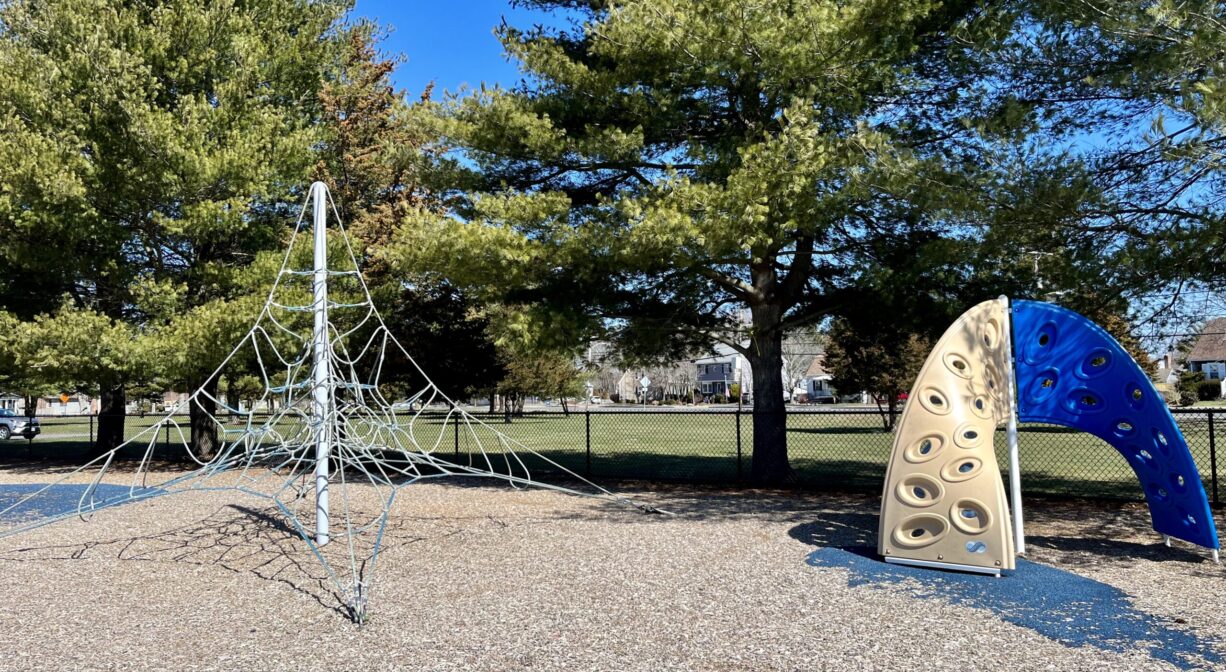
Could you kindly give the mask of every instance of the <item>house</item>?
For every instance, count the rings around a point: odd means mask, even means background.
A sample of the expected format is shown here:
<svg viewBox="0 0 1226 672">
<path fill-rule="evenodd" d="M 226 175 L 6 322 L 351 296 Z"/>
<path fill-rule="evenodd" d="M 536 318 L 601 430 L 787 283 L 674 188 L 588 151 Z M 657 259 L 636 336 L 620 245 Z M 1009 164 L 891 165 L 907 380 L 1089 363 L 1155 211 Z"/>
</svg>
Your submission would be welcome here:
<svg viewBox="0 0 1226 672">
<path fill-rule="evenodd" d="M 803 376 L 800 384 L 808 401 L 817 402 L 828 400 L 834 401 L 835 394 L 831 384 L 832 376 L 825 367 L 825 354 L 820 354 L 815 357 Z"/>
<path fill-rule="evenodd" d="M 595 340 L 589 342 L 583 353 L 577 356 L 574 361 L 576 368 L 585 372 L 586 382 L 591 385 L 591 393 L 594 398 L 628 402 L 637 401 L 641 395 L 638 381 L 642 374 L 632 370 L 626 369 L 622 366 L 615 348 L 610 342 Z"/>
<path fill-rule="evenodd" d="M 638 382 L 639 378 L 633 371 L 624 371 L 618 378 L 616 384 L 616 388 L 614 393 L 618 395 L 618 399 L 624 401 L 632 401 L 637 400 L 640 394 Z"/>
<path fill-rule="evenodd" d="M 587 371 L 595 396 L 607 395 L 609 399 L 625 402 L 640 402 L 689 401 L 695 389 L 701 397 L 711 398 L 718 395 L 726 398 L 732 396 L 734 386 L 739 385 L 745 402 L 750 400 L 753 387 L 752 373 L 748 360 L 733 348 L 723 344 L 717 345 L 708 353 L 691 360 L 682 360 L 637 367 L 624 368 L 617 360 L 615 351 L 609 344 L 594 340 L 582 355 L 576 358 L 576 365 Z M 645 376 L 650 381 L 645 400 L 641 381 Z M 780 374 L 786 391 L 788 387 L 785 370 L 781 368 Z"/>
<path fill-rule="evenodd" d="M 1202 373 L 1206 380 L 1223 380 L 1226 376 L 1226 318 L 1215 318 L 1208 321 L 1203 328 L 1195 344 L 1186 357 L 1186 365 L 1189 371 Z"/>
<path fill-rule="evenodd" d="M 24 401 L 22 396 L 5 393 L 0 393 L 0 410 L 5 410 L 12 411 L 19 414 L 24 412 Z"/>
<path fill-rule="evenodd" d="M 718 395 L 727 397 L 732 394 L 733 386 L 739 384 L 742 395 L 750 395 L 752 391 L 752 377 L 748 361 L 745 357 L 727 345 L 718 344 L 710 355 L 691 360 L 695 366 L 696 386 L 700 394 L 707 397 Z"/>
<path fill-rule="evenodd" d="M 99 401 L 81 393 L 65 394 L 45 396 L 37 398 L 36 414 L 40 416 L 58 416 L 96 414 L 99 408 Z"/>
<path fill-rule="evenodd" d="M 753 389 L 753 380 L 752 371 L 748 359 L 731 347 L 724 344 L 717 344 L 709 355 L 692 360 L 695 367 L 697 389 L 705 396 L 721 395 L 726 397 L 731 395 L 734 385 L 739 385 L 743 400 L 747 402 L 752 399 Z M 788 391 L 788 378 L 785 370 L 781 367 L 780 373 L 785 391 Z"/>
<path fill-rule="evenodd" d="M 78 393 L 66 394 L 42 396 L 36 398 L 35 414 L 39 416 L 83 415 L 97 412 L 98 401 L 87 395 Z M 20 415 L 26 414 L 26 398 L 20 395 L 3 392 L 0 396 L 0 409 L 10 410 Z"/>
<path fill-rule="evenodd" d="M 101 404 L 100 399 L 83 393 L 64 393 L 60 394 L 36 397 L 36 414 L 41 417 L 57 416 L 97 415 L 100 411 Z M 159 413 L 169 411 L 188 398 L 188 394 L 172 391 L 168 391 L 152 398 L 153 404 L 146 403 L 144 411 Z M 26 411 L 26 401 L 24 397 L 9 393 L 0 393 L 0 409 L 11 410 L 20 415 L 24 415 Z M 129 398 L 124 411 L 130 415 L 142 414 L 141 400 Z M 255 410 L 266 410 L 269 404 L 265 399 L 255 404 Z M 248 410 L 246 402 L 239 402 L 244 411 Z M 183 413 L 187 412 L 184 406 L 177 409 Z"/>
<path fill-rule="evenodd" d="M 1184 370 L 1180 363 L 1178 352 L 1172 349 L 1165 353 L 1161 357 L 1151 360 L 1155 372 L 1151 377 L 1154 383 L 1161 391 L 1163 386 L 1174 386 L 1179 384 L 1179 374 Z"/>
</svg>

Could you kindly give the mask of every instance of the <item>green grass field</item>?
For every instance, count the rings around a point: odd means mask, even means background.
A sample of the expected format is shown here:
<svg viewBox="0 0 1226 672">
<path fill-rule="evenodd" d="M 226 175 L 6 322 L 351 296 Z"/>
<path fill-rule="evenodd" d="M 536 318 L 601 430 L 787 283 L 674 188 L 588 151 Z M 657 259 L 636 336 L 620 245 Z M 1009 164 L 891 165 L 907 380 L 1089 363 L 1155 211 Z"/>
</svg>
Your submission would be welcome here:
<svg viewBox="0 0 1226 672">
<path fill-rule="evenodd" d="M 739 422 L 735 413 L 649 412 L 573 412 L 569 415 L 533 412 L 506 424 L 500 415 L 481 418 L 486 424 L 443 425 L 441 417 L 420 418 L 413 426 L 403 425 L 419 443 L 455 460 L 505 470 L 507 462 L 497 432 L 576 472 L 596 478 L 674 480 L 731 483 L 748 476 L 752 449 L 752 422 L 749 414 L 741 414 Z M 788 415 L 789 456 L 800 486 L 874 491 L 880 487 L 893 438 L 876 414 L 795 412 Z M 1020 437 L 1023 480 L 1027 492 L 1060 495 L 1141 498 L 1142 492 L 1126 460 L 1102 440 L 1063 427 L 1023 426 Z M 42 435 L 30 443 L 14 440 L 0 447 L 0 460 L 73 459 L 84 455 L 89 445 L 90 425 L 86 418 L 45 418 Z M 182 454 L 177 429 L 160 429 L 155 440 L 150 430 L 160 417 L 128 417 L 126 436 L 145 435 L 129 454 L 136 457 L 153 439 L 161 456 L 173 459 Z M 1208 491 L 1210 487 L 1208 423 L 1205 414 L 1177 414 Z M 996 432 L 996 450 L 1002 471 L 1007 471 L 1004 431 Z M 549 464 L 526 458 L 527 468 L 548 471 Z M 237 422 L 225 425 L 236 435 L 244 423 Z M 188 428 L 185 418 L 175 418 L 185 434 Z M 288 424 L 277 429 L 289 432 Z"/>
</svg>

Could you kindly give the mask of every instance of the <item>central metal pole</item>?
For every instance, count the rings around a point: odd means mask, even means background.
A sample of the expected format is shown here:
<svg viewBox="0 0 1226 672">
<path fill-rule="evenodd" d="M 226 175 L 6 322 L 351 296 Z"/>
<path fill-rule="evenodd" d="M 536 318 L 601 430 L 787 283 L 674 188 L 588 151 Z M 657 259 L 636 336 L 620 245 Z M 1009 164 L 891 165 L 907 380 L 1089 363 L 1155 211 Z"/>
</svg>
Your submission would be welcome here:
<svg viewBox="0 0 1226 672">
<path fill-rule="evenodd" d="M 313 301 L 314 324 L 313 339 L 313 394 L 314 398 L 312 418 L 316 431 L 315 441 L 316 449 L 315 487 L 316 491 L 316 545 L 321 546 L 329 543 L 329 508 L 328 497 L 329 461 L 331 445 L 330 426 L 330 408 L 331 402 L 327 307 L 326 187 L 322 182 L 314 182 L 311 187 L 313 199 L 313 248 L 314 252 Z"/>
</svg>

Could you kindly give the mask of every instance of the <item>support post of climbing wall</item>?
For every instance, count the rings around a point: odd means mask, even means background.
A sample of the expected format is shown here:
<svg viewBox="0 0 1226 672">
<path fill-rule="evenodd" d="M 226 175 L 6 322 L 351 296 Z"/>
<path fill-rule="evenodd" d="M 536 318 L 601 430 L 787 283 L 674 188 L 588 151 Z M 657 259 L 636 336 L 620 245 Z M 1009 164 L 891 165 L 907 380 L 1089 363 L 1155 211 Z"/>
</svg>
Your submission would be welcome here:
<svg viewBox="0 0 1226 672">
<path fill-rule="evenodd" d="M 312 421 L 315 427 L 316 460 L 315 471 L 316 511 L 316 525 L 315 540 L 319 547 L 329 542 L 329 513 L 328 492 L 330 445 L 331 441 L 329 420 L 331 399 L 329 380 L 327 297 L 326 202 L 326 186 L 321 182 L 314 182 L 311 187 L 313 202 L 313 249 L 314 253 L 313 298 L 314 329 L 313 334 L 313 402 Z"/>
<path fill-rule="evenodd" d="M 1015 546 L 1015 552 L 1019 555 L 1025 555 L 1026 551 L 1025 544 L 1024 528 L 1018 443 L 1018 435 L 1016 407 L 1008 419 L 1007 428 L 1007 440 L 1010 464 L 1010 489 L 1013 502 L 1013 515 Z"/>
<path fill-rule="evenodd" d="M 1015 354 L 1012 331 L 1012 319 L 1010 319 L 1010 327 L 1006 332 L 1008 349 L 1007 386 L 1015 393 L 1010 395 L 1010 407 L 1006 427 L 1006 436 L 1009 459 L 1010 497 L 1012 501 L 1015 551 L 1019 555 L 1025 555 L 1024 519 L 1022 499 L 1018 433 L 1017 389 L 1015 368 L 1013 358 Z M 1012 308 L 1007 308 L 1011 317 Z M 1002 301 L 1007 301 L 1007 297 L 1001 297 Z"/>
</svg>

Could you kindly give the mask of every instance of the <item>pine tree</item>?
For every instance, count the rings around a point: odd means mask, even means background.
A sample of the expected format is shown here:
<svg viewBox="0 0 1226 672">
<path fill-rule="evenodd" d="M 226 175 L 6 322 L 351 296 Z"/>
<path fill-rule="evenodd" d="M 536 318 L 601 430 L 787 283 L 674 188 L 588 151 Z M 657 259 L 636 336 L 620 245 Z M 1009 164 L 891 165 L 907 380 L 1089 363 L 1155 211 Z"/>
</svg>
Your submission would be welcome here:
<svg viewBox="0 0 1226 672">
<path fill-rule="evenodd" d="M 318 94 L 329 71 L 338 65 L 346 5 L 343 1 L 255 0 L 247 3 L 189 1 L 126 3 L 113 0 L 14 1 L 0 6 L 0 218 L 5 230 L 0 267 L 19 275 L 46 278 L 46 289 L 27 299 L 16 313 L 53 311 L 49 296 L 65 294 L 75 308 L 137 332 L 167 317 L 211 306 L 243 290 L 235 283 L 235 270 L 248 264 L 260 250 L 278 247 L 313 162 L 313 148 L 318 141 Z M 101 415 L 96 449 L 105 450 L 122 441 L 125 389 L 139 364 L 117 351 L 98 360 L 111 364 L 91 377 L 100 387 Z M 187 357 L 175 373 L 190 386 L 216 391 L 217 381 L 204 379 L 218 362 Z M 209 455 L 215 442 L 206 418 L 213 404 L 192 408 L 199 453 Z M 66 381 L 85 379 L 63 367 Z M 79 353 L 59 352 L 66 360 L 81 361 Z M 49 303 L 35 307 L 28 305 L 30 298 Z"/>
<path fill-rule="evenodd" d="M 858 295 L 846 292 L 872 262 L 873 241 L 966 233 L 979 184 L 990 181 L 984 134 L 1008 134 L 1017 124 L 985 86 L 970 51 L 991 44 L 1004 19 L 972 2 L 776 2 L 653 0 L 578 3 L 543 0 L 523 3 L 575 16 L 565 29 L 498 29 L 507 53 L 521 62 L 526 79 L 513 89 L 482 89 L 443 110 L 445 136 L 463 148 L 468 160 L 451 166 L 463 190 L 446 216 L 419 210 L 403 225 L 388 257 L 405 269 L 434 269 L 515 314 L 507 326 L 526 339 L 574 344 L 598 336 L 615 340 L 627 358 L 681 358 L 720 340 L 749 358 L 754 377 L 752 478 L 772 484 L 789 478 L 782 374 L 782 335 L 835 312 Z"/>
</svg>

